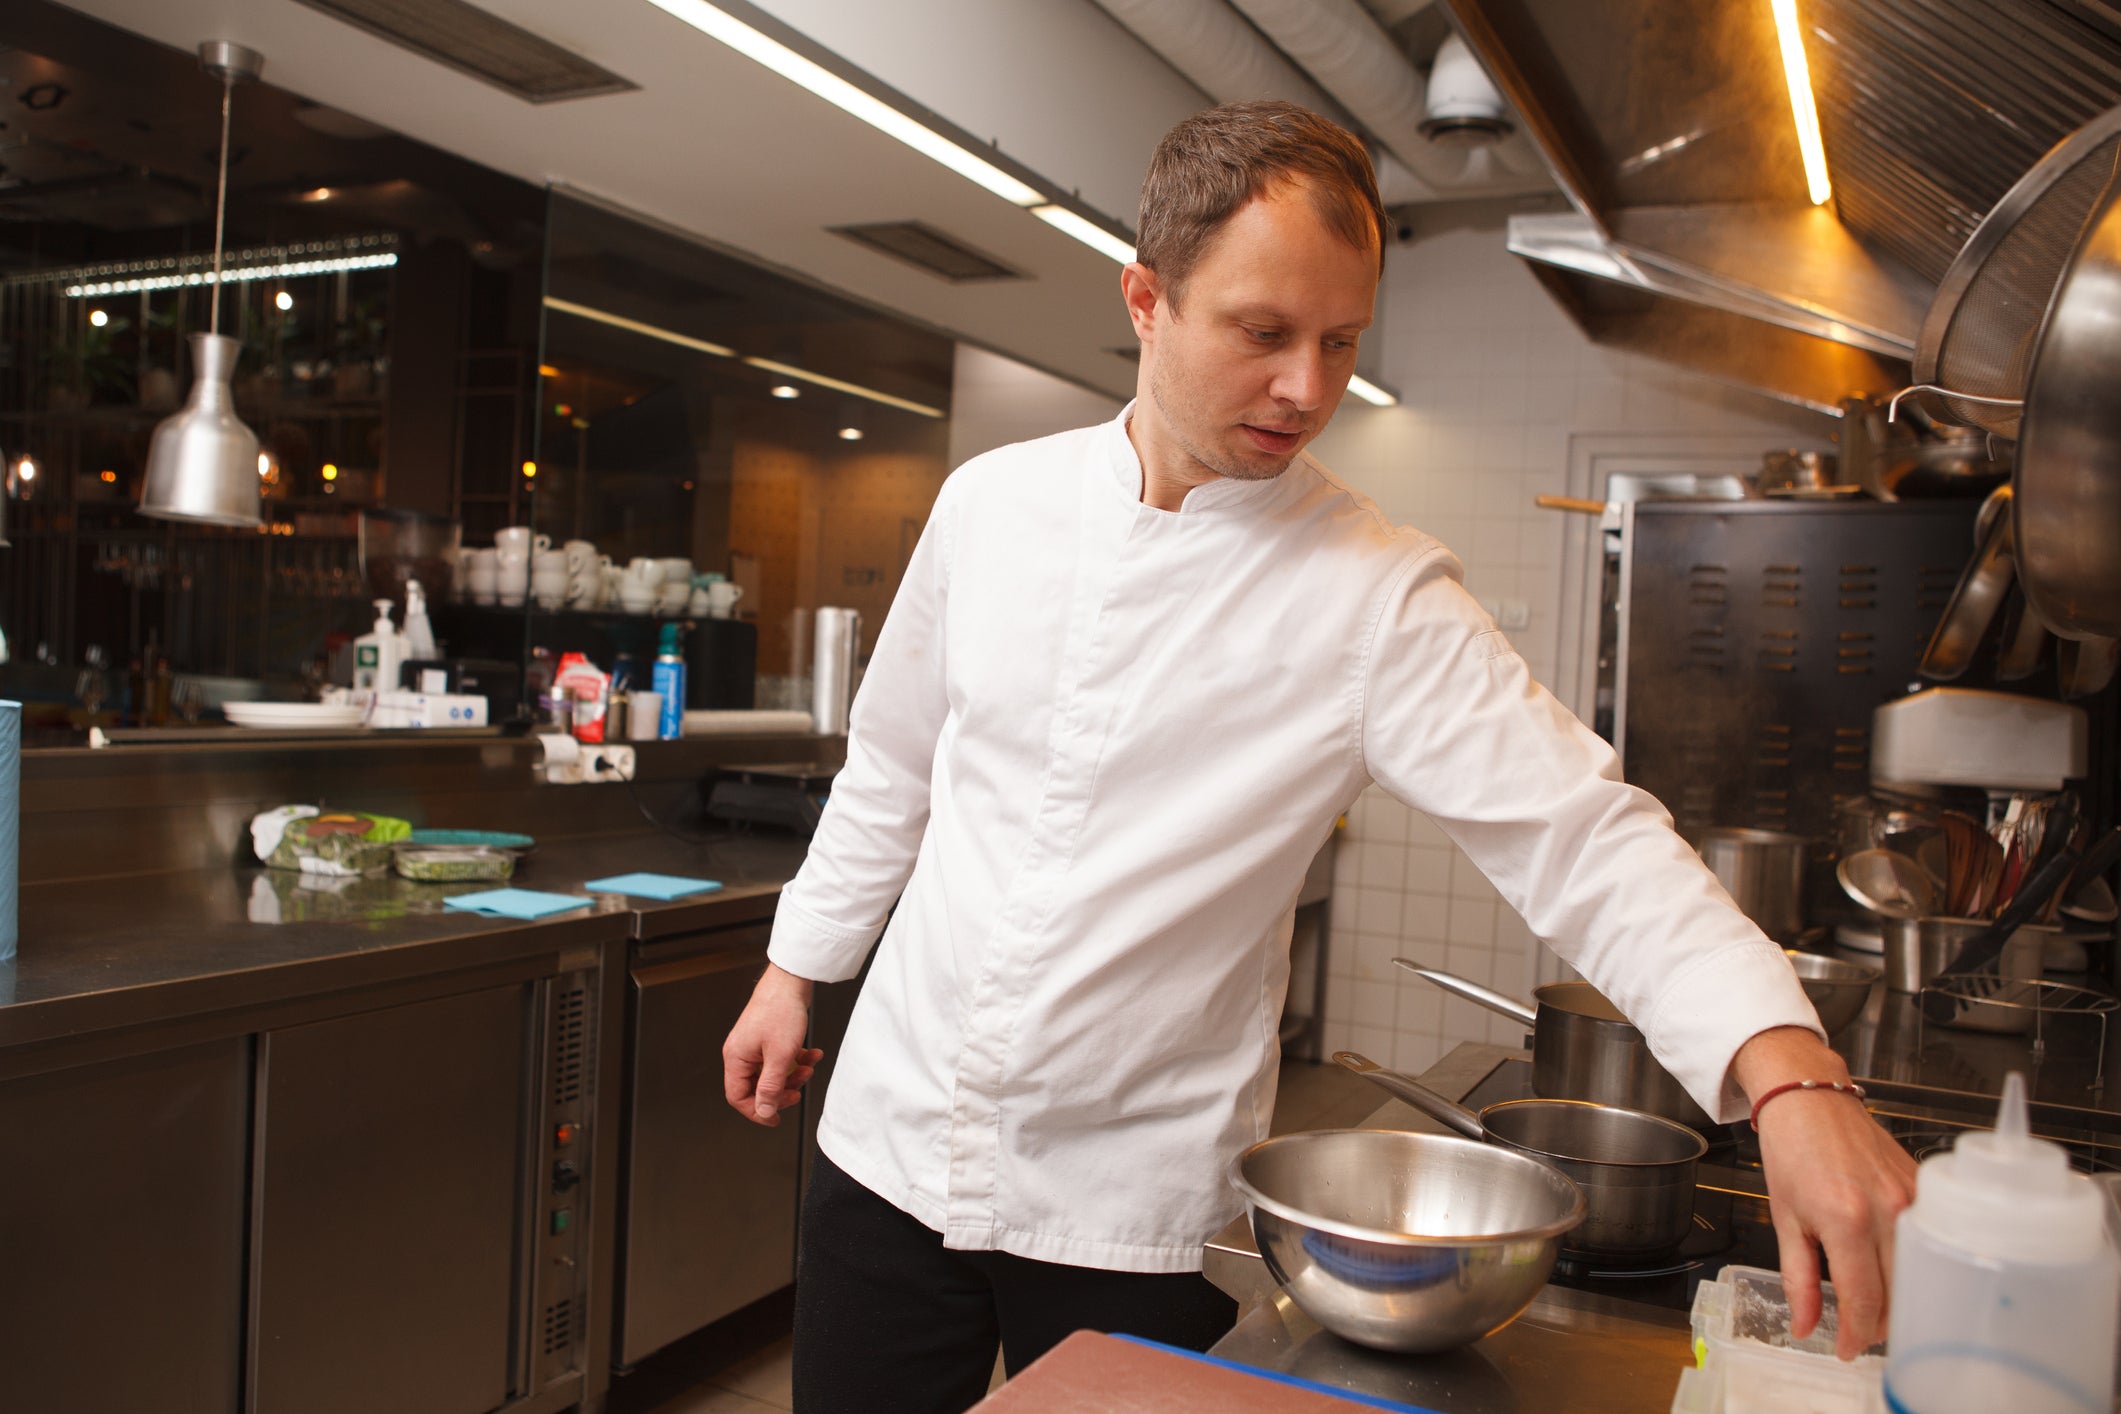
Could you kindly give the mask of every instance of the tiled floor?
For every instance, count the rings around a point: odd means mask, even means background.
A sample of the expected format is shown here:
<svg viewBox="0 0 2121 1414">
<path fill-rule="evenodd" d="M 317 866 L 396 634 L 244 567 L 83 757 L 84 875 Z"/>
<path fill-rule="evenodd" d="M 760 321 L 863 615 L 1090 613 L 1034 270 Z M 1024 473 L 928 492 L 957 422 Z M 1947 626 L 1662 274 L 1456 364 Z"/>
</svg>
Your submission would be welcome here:
<svg viewBox="0 0 2121 1414">
<path fill-rule="evenodd" d="M 785 1298 L 773 1298 L 664 1353 L 616 1384 L 610 1404 L 611 1414 L 767 1414 L 791 1410 L 788 1306 Z M 1352 1126 L 1373 1111 L 1384 1098 L 1373 1086 L 1336 1066 L 1285 1060 L 1271 1132 Z"/>
</svg>

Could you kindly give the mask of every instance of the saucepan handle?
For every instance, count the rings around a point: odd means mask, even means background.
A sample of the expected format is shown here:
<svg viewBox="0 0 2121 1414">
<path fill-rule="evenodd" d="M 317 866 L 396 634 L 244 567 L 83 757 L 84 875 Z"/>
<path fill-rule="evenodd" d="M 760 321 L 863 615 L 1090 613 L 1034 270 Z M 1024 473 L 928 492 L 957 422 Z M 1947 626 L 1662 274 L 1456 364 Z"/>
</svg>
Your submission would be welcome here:
<svg viewBox="0 0 2121 1414">
<path fill-rule="evenodd" d="M 1334 1053 L 1333 1060 L 1345 1068 L 1364 1077 L 1390 1094 L 1464 1135 L 1477 1140 L 1486 1138 L 1484 1128 L 1477 1114 L 1401 1074 L 1384 1068 L 1358 1053 L 1343 1051 Z"/>
<path fill-rule="evenodd" d="M 1535 1012 L 1521 1002 L 1464 978 L 1420 966 L 1408 959 L 1394 957 L 1391 962 L 1451 993 L 1513 1020 L 1529 1029 L 1535 1026 Z"/>
</svg>

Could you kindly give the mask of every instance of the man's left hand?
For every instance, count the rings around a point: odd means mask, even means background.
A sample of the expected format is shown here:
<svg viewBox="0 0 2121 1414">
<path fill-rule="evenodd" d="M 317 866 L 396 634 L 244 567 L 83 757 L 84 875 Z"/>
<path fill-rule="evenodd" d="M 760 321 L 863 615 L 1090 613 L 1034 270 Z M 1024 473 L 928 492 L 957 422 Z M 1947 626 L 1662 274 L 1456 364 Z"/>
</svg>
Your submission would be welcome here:
<svg viewBox="0 0 2121 1414">
<path fill-rule="evenodd" d="M 1801 1339 L 1816 1327 L 1822 1310 L 1820 1251 L 1824 1250 L 1836 1291 L 1839 1324 L 1836 1354 L 1850 1360 L 1886 1334 L 1895 1219 L 1914 1195 L 1915 1164 L 1853 1096 L 1825 1089 L 1781 1094 L 1759 1112 L 1760 1143 L 1794 1336 Z M 1742 1089 L 1755 1100 L 1773 1087 L 1792 1080 L 1848 1081 L 1844 1062 L 1812 1033 L 1796 1028 L 1778 1028 L 1752 1037 L 1733 1060 L 1733 1075 Z"/>
</svg>

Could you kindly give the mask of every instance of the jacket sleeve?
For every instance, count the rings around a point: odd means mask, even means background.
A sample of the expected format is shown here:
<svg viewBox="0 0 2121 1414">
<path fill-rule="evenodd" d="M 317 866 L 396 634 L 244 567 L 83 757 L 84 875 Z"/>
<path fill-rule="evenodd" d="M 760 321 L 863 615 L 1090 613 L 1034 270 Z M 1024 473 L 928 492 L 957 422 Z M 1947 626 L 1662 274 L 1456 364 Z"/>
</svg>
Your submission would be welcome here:
<svg viewBox="0 0 2121 1414">
<path fill-rule="evenodd" d="M 944 628 L 955 512 L 952 481 L 946 483 L 913 554 L 877 640 L 850 715 L 846 755 L 804 862 L 780 896 L 769 946 L 769 958 L 787 972 L 816 981 L 840 981 L 856 975 L 911 874 L 928 821 L 934 752 L 947 715 Z"/>
<path fill-rule="evenodd" d="M 1461 586 L 1458 561 L 1429 541 L 1415 552 L 1382 598 L 1366 655 L 1361 744 L 1370 775 L 1400 800 L 1431 815 L 1533 929 L 1639 1026 L 1657 1058 L 1711 1115 L 1726 1121 L 1744 1117 L 1746 1100 L 1727 1074 L 1736 1050 L 1760 1031 L 1789 1024 L 1824 1034 L 1785 957 L 1733 903 L 1654 797 L 1622 782 L 1616 754 L 1533 679 L 1524 661 Z"/>
</svg>

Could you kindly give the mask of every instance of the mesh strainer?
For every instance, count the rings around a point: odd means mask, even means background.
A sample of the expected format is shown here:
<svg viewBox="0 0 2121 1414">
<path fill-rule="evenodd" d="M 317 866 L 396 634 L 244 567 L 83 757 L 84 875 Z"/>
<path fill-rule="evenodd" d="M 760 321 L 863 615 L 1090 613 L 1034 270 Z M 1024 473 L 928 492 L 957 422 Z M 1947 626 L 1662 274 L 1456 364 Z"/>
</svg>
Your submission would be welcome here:
<svg viewBox="0 0 2121 1414">
<path fill-rule="evenodd" d="M 1935 419 L 2016 440 L 2036 337 L 2065 266 L 2091 216 L 2100 209 L 2121 165 L 2121 106 L 2099 116 L 2055 146 L 2021 177 L 1980 223 L 1944 276 L 1921 330 L 1913 366 L 1916 383 L 1934 387 L 1919 394 L 1923 408 Z"/>
</svg>

